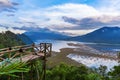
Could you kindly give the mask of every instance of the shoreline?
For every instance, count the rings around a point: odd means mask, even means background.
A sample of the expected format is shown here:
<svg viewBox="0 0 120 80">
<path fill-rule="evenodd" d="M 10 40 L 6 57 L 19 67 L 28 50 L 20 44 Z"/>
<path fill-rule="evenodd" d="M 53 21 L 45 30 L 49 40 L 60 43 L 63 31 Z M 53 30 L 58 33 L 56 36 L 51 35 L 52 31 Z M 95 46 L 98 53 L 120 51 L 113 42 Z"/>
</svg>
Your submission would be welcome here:
<svg viewBox="0 0 120 80">
<path fill-rule="evenodd" d="M 102 52 L 99 51 L 93 48 L 87 46 L 83 44 L 80 44 L 68 43 L 69 46 L 76 46 L 76 48 L 72 48 L 75 50 L 72 50 L 76 53 L 75 54 L 86 56 L 90 56 L 94 57 L 103 58 L 115 60 L 119 60 L 118 59 L 116 54 L 110 54 Z M 64 48 L 63 47 L 63 49 L 64 49 Z"/>
<path fill-rule="evenodd" d="M 117 61 L 118 60 L 117 57 L 104 54 L 98 53 L 92 53 L 95 51 L 93 50 L 93 52 L 88 50 L 90 50 L 93 49 L 86 46 L 81 44 L 80 45 L 78 44 L 70 43 L 72 44 L 68 43 L 69 46 L 74 46 L 77 48 L 62 48 L 61 47 L 60 52 L 57 52 L 53 51 L 53 55 L 54 54 L 52 57 L 48 58 L 47 62 L 48 66 L 49 67 L 53 67 L 61 63 L 64 63 L 69 65 L 78 66 L 84 65 L 85 64 L 76 61 L 68 57 L 66 57 L 70 54 L 78 55 L 81 56 L 92 57 L 100 59 L 110 60 L 114 60 Z M 87 48 L 89 49 L 87 50 L 86 51 Z M 83 49 L 84 47 L 85 49 Z M 96 50 L 95 52 L 97 52 Z"/>
</svg>

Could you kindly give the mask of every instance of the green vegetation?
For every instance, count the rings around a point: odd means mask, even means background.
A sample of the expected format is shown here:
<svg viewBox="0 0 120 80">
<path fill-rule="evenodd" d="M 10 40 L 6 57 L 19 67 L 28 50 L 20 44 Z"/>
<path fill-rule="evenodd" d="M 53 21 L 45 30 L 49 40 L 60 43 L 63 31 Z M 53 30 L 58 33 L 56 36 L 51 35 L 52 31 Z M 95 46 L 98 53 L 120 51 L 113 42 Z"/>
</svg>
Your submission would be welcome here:
<svg viewBox="0 0 120 80">
<path fill-rule="evenodd" d="M 120 80 L 120 65 L 118 66 L 114 66 L 114 69 L 112 70 L 108 73 L 111 77 L 111 80 Z"/>
<path fill-rule="evenodd" d="M 106 72 L 107 67 L 105 66 L 100 66 L 98 69 L 94 70 L 91 69 L 82 65 L 82 66 L 77 67 L 77 66 L 68 65 L 63 63 L 62 63 L 59 65 L 55 66 L 51 68 L 47 68 L 46 73 L 46 80 L 120 80 L 120 64 L 119 66 L 115 66 L 110 72 Z M 23 80 L 21 79 L 26 80 L 43 80 L 43 74 L 42 69 L 43 69 L 42 65 L 43 66 L 41 61 L 39 60 L 34 60 L 36 61 L 32 61 L 27 64 L 27 65 L 23 63 L 13 63 L 6 66 L 5 65 L 1 66 L 0 67 L 0 80 L 8 80 L 9 77 L 9 80 Z"/>
<path fill-rule="evenodd" d="M 85 80 L 87 75 L 90 73 L 89 69 L 84 66 L 79 67 L 71 66 L 67 65 L 62 63 L 62 64 L 59 65 L 49 70 L 47 70 L 47 80 L 51 80 L 49 79 L 54 80 Z"/>
<path fill-rule="evenodd" d="M 26 67 L 26 63 L 18 62 L 10 63 L 4 62 L 0 62 L 3 64 L 0 64 L 0 80 L 6 80 L 11 77 L 11 78 L 14 77 L 12 78 L 16 77 L 20 77 L 16 74 L 20 73 L 19 74 L 22 72 L 23 74 L 23 72 L 27 72 L 30 70 L 28 69 L 30 68 Z"/>
<path fill-rule="evenodd" d="M 15 34 L 9 31 L 5 31 L 7 32 L 0 33 L 0 48 L 4 48 L 9 47 L 21 45 L 25 44 L 25 42 L 24 44 L 20 38 L 19 40 L 19 37 Z"/>
<path fill-rule="evenodd" d="M 0 48 L 4 48 L 9 47 L 23 45 L 28 44 L 32 44 L 33 42 L 29 37 L 24 34 L 15 34 L 10 31 L 8 31 L 0 33 Z"/>
<path fill-rule="evenodd" d="M 107 73 L 106 70 L 106 66 L 101 66 L 95 71 L 92 70 L 84 66 L 77 67 L 75 66 L 70 66 L 65 64 L 61 64 L 57 66 L 52 68 L 52 69 L 47 70 L 47 79 L 45 80 L 120 80 L 120 66 L 118 66 L 114 67 L 114 69 Z"/>
</svg>

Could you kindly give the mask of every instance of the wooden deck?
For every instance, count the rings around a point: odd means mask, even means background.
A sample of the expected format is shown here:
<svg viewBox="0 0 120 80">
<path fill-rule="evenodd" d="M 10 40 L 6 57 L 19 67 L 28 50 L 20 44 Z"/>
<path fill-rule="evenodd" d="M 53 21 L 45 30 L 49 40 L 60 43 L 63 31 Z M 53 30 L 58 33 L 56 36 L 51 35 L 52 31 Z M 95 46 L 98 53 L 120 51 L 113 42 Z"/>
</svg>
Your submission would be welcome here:
<svg viewBox="0 0 120 80">
<path fill-rule="evenodd" d="M 22 57 L 21 59 L 23 62 L 27 62 L 33 60 L 40 58 L 43 58 L 44 57 L 44 53 L 38 53 L 37 55 L 29 54 Z"/>
</svg>

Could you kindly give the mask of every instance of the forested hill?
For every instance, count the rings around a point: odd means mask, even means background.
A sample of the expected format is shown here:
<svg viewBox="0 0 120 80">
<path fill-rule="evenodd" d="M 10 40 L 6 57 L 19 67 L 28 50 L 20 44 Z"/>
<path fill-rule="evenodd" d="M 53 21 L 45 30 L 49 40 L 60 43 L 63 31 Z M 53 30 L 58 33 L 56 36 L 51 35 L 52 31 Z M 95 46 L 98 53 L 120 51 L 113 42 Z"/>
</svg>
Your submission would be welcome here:
<svg viewBox="0 0 120 80">
<path fill-rule="evenodd" d="M 13 46 L 24 45 L 29 43 L 29 44 L 33 42 L 28 38 L 28 37 L 24 35 L 19 35 L 21 34 L 17 35 L 19 34 L 15 34 L 9 31 L 4 32 L 0 33 L 0 48 L 12 47 Z"/>
</svg>

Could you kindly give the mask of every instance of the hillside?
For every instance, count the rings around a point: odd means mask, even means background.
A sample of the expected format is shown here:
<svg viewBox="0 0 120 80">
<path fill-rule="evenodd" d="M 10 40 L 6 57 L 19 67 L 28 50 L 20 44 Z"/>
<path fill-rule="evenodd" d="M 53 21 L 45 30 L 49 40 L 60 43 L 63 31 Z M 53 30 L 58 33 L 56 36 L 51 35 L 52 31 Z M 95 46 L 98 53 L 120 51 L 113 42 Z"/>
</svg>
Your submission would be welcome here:
<svg viewBox="0 0 120 80">
<path fill-rule="evenodd" d="M 118 44 L 120 44 L 120 28 L 118 27 L 104 27 L 102 28 L 101 28 L 92 32 L 82 36 L 78 36 L 67 39 L 69 40 L 80 41 L 85 42 L 89 42 L 102 43 Z"/>
<path fill-rule="evenodd" d="M 17 37 L 25 44 L 30 44 L 34 43 L 27 35 L 23 34 L 17 34 Z"/>
<path fill-rule="evenodd" d="M 15 46 L 27 44 L 27 42 L 26 44 L 27 41 L 30 42 L 30 41 L 31 40 L 26 37 L 22 35 L 20 36 L 19 34 L 19 36 L 9 31 L 4 32 L 0 33 L 0 48 L 3 48 L 11 46 Z M 27 40 L 26 42 L 25 41 L 22 40 Z M 23 37 L 25 38 L 22 38 Z"/>
</svg>

